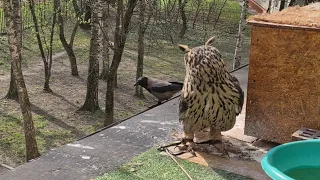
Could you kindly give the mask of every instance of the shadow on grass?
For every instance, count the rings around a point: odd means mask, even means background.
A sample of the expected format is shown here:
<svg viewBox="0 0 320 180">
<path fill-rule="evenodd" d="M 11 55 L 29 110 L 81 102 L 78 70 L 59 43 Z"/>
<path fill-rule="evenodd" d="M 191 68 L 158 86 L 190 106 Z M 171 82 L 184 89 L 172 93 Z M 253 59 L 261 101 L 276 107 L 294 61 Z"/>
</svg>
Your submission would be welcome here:
<svg viewBox="0 0 320 180">
<path fill-rule="evenodd" d="M 36 114 L 44 116 L 47 120 L 51 122 L 64 129 L 69 130 L 78 137 L 82 137 L 86 135 L 86 133 L 77 129 L 74 127 L 69 125 L 62 121 L 63 120 L 58 119 L 44 110 L 33 104 L 31 104 L 31 108 L 32 112 L 36 113 Z"/>
<path fill-rule="evenodd" d="M 80 108 L 80 107 L 71 102 L 63 96 L 58 94 L 54 92 L 49 93 L 52 94 L 52 95 L 57 97 L 61 99 L 63 101 L 72 106 L 76 108 Z"/>
</svg>

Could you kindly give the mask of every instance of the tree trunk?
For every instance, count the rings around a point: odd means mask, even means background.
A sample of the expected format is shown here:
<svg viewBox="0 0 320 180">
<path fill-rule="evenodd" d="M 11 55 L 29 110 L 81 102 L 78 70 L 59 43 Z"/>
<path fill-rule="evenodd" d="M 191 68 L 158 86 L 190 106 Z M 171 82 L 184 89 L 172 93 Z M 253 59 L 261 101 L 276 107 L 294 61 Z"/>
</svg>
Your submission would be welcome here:
<svg viewBox="0 0 320 180">
<path fill-rule="evenodd" d="M 288 6 L 291 7 L 295 5 L 296 1 L 297 0 L 291 0 Z"/>
<path fill-rule="evenodd" d="M 15 79 L 13 71 L 13 67 L 11 66 L 13 66 L 11 63 L 10 78 L 10 84 L 9 89 L 5 97 L 5 98 L 14 100 L 18 100 L 18 92 L 15 81 L 14 79 Z"/>
<path fill-rule="evenodd" d="M 195 27 L 196 22 L 198 18 L 198 16 L 200 12 L 200 8 L 202 1 L 197 0 L 197 7 L 196 11 L 192 25 L 193 30 Z"/>
<path fill-rule="evenodd" d="M 86 99 L 84 105 L 79 109 L 82 110 L 87 111 L 94 112 L 100 109 L 98 101 L 98 93 L 99 71 L 99 56 L 101 40 L 100 36 L 99 19 L 101 12 L 101 0 L 94 0 L 93 3 L 93 9 L 95 9 L 95 11 L 93 11 L 92 17 L 91 32 L 91 36 L 89 58 L 88 78 L 87 79 L 87 88 Z"/>
<path fill-rule="evenodd" d="M 224 0 L 224 1 L 217 14 L 217 16 L 214 23 L 213 28 L 214 31 L 220 19 L 221 14 L 226 4 L 227 0 Z"/>
<path fill-rule="evenodd" d="M 107 1 L 105 1 L 103 2 L 102 17 L 102 29 L 103 37 L 104 37 L 102 41 L 103 50 L 102 51 L 102 71 L 99 78 L 106 81 L 108 75 L 110 63 L 109 52 L 109 44 L 108 29 L 109 31 L 108 22 L 108 9 L 109 5 Z"/>
<path fill-rule="evenodd" d="M 57 14 L 58 14 L 59 33 L 59 37 L 62 44 L 64 48 L 68 55 L 70 63 L 71 69 L 71 75 L 75 76 L 79 76 L 77 67 L 77 63 L 74 51 L 73 50 L 73 41 L 69 41 L 72 42 L 68 44 L 65 37 L 64 30 L 64 20 L 61 13 L 61 9 L 60 0 L 54 0 L 55 5 Z M 71 36 L 71 40 L 72 38 L 73 40 L 76 33 L 79 23 L 77 20 L 77 22 Z"/>
<path fill-rule="evenodd" d="M 247 15 L 248 9 L 248 0 L 244 0 L 242 8 L 241 17 L 239 22 L 238 35 L 235 51 L 233 67 L 233 69 L 240 67 L 241 63 L 241 56 L 243 44 L 244 35 L 246 24 Z"/>
<path fill-rule="evenodd" d="M 187 29 L 187 18 L 185 12 L 185 5 L 187 4 L 187 0 L 179 0 L 179 10 L 182 21 L 182 27 L 180 32 L 179 35 L 180 39 L 181 37 L 182 39 L 185 34 Z"/>
<path fill-rule="evenodd" d="M 212 2 L 209 2 L 209 9 L 206 17 L 206 21 L 209 22 L 210 20 L 210 16 L 212 12 L 213 11 L 214 14 L 214 11 L 212 10 L 216 9 L 214 8 L 216 4 L 215 5 L 215 1 Z"/>
<path fill-rule="evenodd" d="M 43 46 L 41 38 L 38 24 L 38 20 L 36 15 L 35 10 L 34 0 L 29 0 L 29 7 L 33 21 L 36 35 L 37 40 L 41 56 L 42 59 L 44 64 L 45 76 L 45 80 L 44 89 L 42 89 L 46 92 L 52 92 L 52 91 L 49 86 L 49 82 L 51 74 L 50 72 L 51 70 L 51 64 L 47 59 L 45 55 Z M 52 24 L 52 25 L 54 29 L 54 24 Z M 50 46 L 51 50 L 52 50 L 52 45 L 51 48 Z"/>
<path fill-rule="evenodd" d="M 54 32 L 56 21 L 56 19 L 57 11 L 54 11 L 52 19 L 51 30 L 50 28 L 50 33 L 49 48 L 48 46 L 46 47 L 47 49 L 48 54 L 46 59 L 45 68 L 45 77 L 44 92 L 52 92 L 52 91 L 49 86 L 49 83 L 51 75 L 52 59 L 52 54 L 53 40 Z M 54 8 L 57 9 L 57 7 Z"/>
<path fill-rule="evenodd" d="M 11 6 L 10 1 L 3 1 L 5 15 L 7 18 L 7 29 L 8 41 L 12 62 L 13 71 L 16 85 L 17 85 L 19 101 L 22 114 L 23 118 L 23 122 L 26 144 L 26 149 L 27 161 L 28 161 L 37 157 L 40 156 L 37 146 L 34 124 L 33 124 L 28 95 L 23 76 L 21 68 L 21 55 L 20 38 L 21 32 L 19 29 L 20 27 L 13 23 L 21 20 L 21 16 Z M 20 0 L 12 0 L 12 5 L 20 7 Z"/>
<path fill-rule="evenodd" d="M 269 0 L 268 4 L 267 13 L 270 13 L 271 12 L 272 0 Z"/>
<path fill-rule="evenodd" d="M 279 11 L 282 11 L 283 10 L 285 6 L 286 0 L 281 0 L 280 3 Z"/>
<path fill-rule="evenodd" d="M 45 81 L 43 91 L 46 92 L 52 92 L 52 90 L 51 90 L 49 85 L 51 73 L 50 72 L 48 63 L 45 63 Z"/>
<path fill-rule="evenodd" d="M 126 41 L 126 36 L 129 31 L 129 27 L 132 15 L 133 15 L 133 10 L 136 4 L 137 0 L 134 0 L 128 1 L 127 8 L 124 18 L 121 18 L 122 15 L 123 11 L 123 0 L 118 0 L 117 3 L 117 8 L 116 25 L 114 37 L 114 53 L 108 76 L 107 86 L 106 97 L 105 120 L 104 123 L 106 125 L 113 123 L 114 109 L 114 90 L 115 84 L 114 82 L 116 75 L 122 56 L 124 48 L 124 45 Z M 122 19 L 123 22 L 121 22 L 121 19 Z"/>
<path fill-rule="evenodd" d="M 21 18 L 21 12 L 20 3 L 14 2 L 12 5 L 12 9 L 13 11 L 17 11 L 16 15 L 17 17 L 13 18 L 16 20 L 12 23 L 16 23 L 14 25 L 19 28 L 16 29 L 17 33 L 17 38 L 19 41 L 18 46 L 19 44 L 21 50 L 22 45 L 22 22 L 20 16 Z M 18 92 L 17 87 L 15 83 L 15 79 L 13 71 L 12 63 L 11 62 L 10 77 L 10 84 L 9 89 L 5 97 L 6 98 L 16 100 L 18 100 Z M 21 58 L 20 56 L 19 61 Z"/>
<path fill-rule="evenodd" d="M 117 88 L 118 86 L 118 81 L 117 76 L 118 78 L 117 73 L 116 71 L 114 74 L 114 83 L 113 81 L 114 85 L 114 88 Z"/>
<path fill-rule="evenodd" d="M 144 20 L 145 14 L 145 0 L 139 0 L 139 23 L 138 42 L 138 57 L 136 75 L 136 80 L 140 77 L 144 76 L 143 75 L 143 70 L 144 52 L 144 42 L 145 24 Z M 142 97 L 144 97 L 143 93 L 142 88 L 141 86 L 135 86 L 135 96 Z"/>
<path fill-rule="evenodd" d="M 113 121 L 114 113 L 114 82 L 114 77 L 111 78 L 110 75 L 107 80 L 106 100 L 105 114 L 105 118 L 104 125 L 106 126 L 111 124 L 115 121 Z"/>
</svg>

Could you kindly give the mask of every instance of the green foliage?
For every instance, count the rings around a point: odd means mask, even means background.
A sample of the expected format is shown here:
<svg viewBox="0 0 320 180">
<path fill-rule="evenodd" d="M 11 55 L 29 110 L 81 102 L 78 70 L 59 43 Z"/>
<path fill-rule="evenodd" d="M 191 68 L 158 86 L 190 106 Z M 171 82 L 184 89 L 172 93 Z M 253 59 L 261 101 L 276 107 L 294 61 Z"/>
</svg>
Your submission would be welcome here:
<svg viewBox="0 0 320 180">
<path fill-rule="evenodd" d="M 103 127 L 103 123 L 102 122 L 98 122 L 92 125 L 87 125 L 80 129 L 82 130 L 88 134 L 94 133 L 95 132 Z"/>
<path fill-rule="evenodd" d="M 39 25 L 47 26 L 48 25 L 54 11 L 53 10 L 53 2 L 49 1 L 48 2 L 44 1 L 46 2 L 36 3 L 35 6 L 35 13 L 37 17 Z M 21 8 L 23 28 L 24 29 L 33 27 L 34 25 L 31 13 L 29 6 L 29 2 L 24 2 Z"/>
<path fill-rule="evenodd" d="M 0 59 L 0 66 L 4 65 L 4 60 L 2 59 Z"/>
<path fill-rule="evenodd" d="M 119 110 L 115 112 L 115 117 L 117 117 L 119 119 L 123 119 L 131 115 L 132 113 L 127 110 Z"/>
<path fill-rule="evenodd" d="M 116 170 L 116 171 L 108 173 L 102 176 L 95 179 L 96 180 L 112 180 L 117 179 L 121 180 L 142 179 L 148 180 L 147 179 L 159 180 L 161 179 L 170 180 L 183 180 L 188 179 L 187 177 L 174 161 L 168 156 L 161 155 L 156 149 L 152 149 L 132 159 L 132 160 Z M 187 171 L 194 180 L 225 180 L 230 179 L 245 180 L 249 179 L 249 178 L 222 170 L 212 169 L 193 163 L 183 160 L 178 159 L 179 164 Z"/>
</svg>

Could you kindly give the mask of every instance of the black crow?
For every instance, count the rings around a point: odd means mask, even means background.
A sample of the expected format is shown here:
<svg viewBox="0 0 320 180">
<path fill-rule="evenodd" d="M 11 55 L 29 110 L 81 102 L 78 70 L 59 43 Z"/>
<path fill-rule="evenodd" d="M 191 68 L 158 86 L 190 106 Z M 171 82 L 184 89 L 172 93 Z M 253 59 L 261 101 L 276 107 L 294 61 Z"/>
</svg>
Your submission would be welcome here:
<svg viewBox="0 0 320 180">
<path fill-rule="evenodd" d="M 170 99 L 171 97 L 182 89 L 183 85 L 183 83 L 175 82 L 170 82 L 157 79 L 153 78 L 144 77 L 140 77 L 136 82 L 134 86 L 139 85 L 146 89 L 146 90 L 158 99 L 158 105 L 162 103 L 162 101 Z"/>
</svg>

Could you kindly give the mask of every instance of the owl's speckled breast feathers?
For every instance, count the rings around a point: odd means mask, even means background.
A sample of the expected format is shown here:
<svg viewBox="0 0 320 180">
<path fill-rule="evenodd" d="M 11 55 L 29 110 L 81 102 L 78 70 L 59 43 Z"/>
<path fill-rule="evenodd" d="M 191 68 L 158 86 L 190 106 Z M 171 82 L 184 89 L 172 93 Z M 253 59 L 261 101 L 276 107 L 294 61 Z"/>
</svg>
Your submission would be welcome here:
<svg viewBox="0 0 320 180">
<path fill-rule="evenodd" d="M 239 82 L 233 75 L 229 73 L 219 51 L 211 45 L 215 39 L 212 38 L 207 41 L 205 45 L 190 49 L 186 46 L 180 45 L 180 48 L 186 52 L 185 58 L 186 73 L 179 106 L 179 119 L 183 126 L 183 131 L 186 133 L 194 133 L 208 127 L 222 131 L 226 131 L 230 129 L 234 126 L 237 115 L 241 112 L 244 99 L 244 95 Z"/>
</svg>

